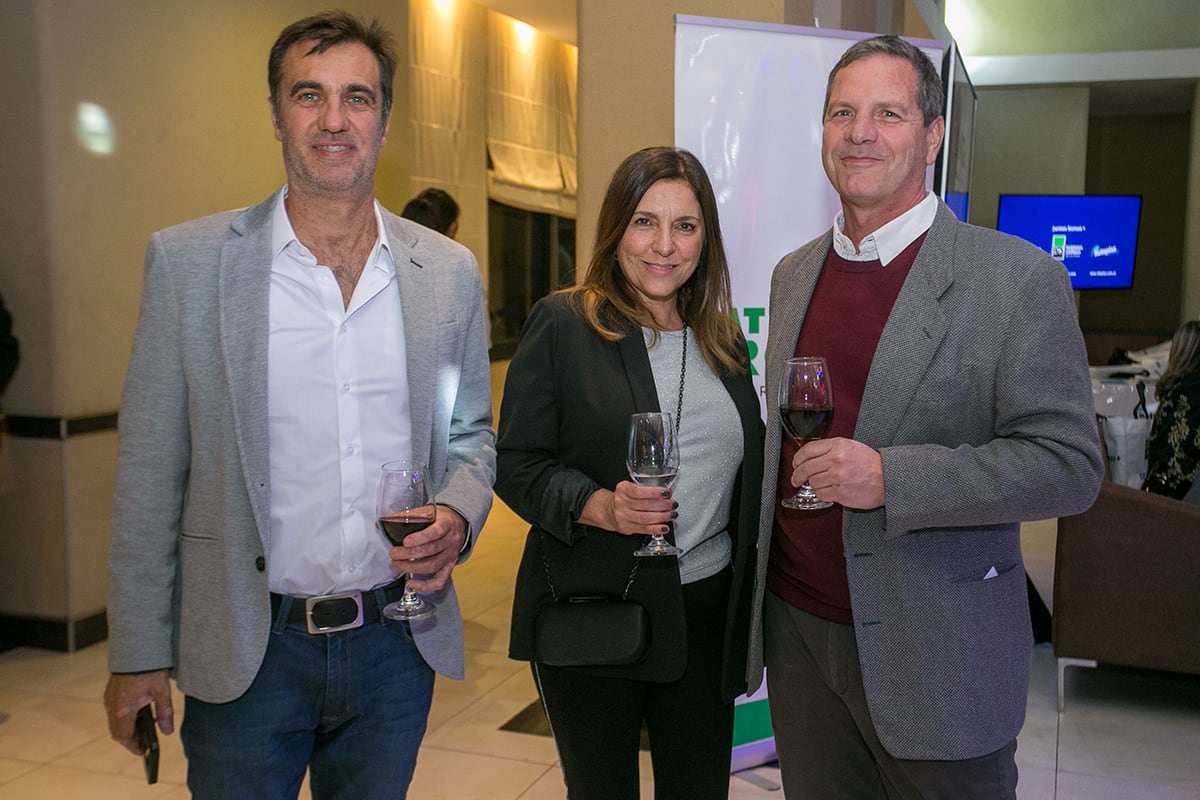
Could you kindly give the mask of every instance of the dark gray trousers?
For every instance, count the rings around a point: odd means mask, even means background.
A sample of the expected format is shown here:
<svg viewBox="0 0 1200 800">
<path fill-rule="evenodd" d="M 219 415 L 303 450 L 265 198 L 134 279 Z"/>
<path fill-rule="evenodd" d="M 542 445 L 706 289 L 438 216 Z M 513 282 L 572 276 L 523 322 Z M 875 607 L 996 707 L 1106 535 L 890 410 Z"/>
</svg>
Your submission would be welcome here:
<svg viewBox="0 0 1200 800">
<path fill-rule="evenodd" d="M 1016 800 L 1015 740 L 994 753 L 962 761 L 919 761 L 895 759 L 883 747 L 876 734 L 866 702 L 853 626 L 830 622 L 794 608 L 768 591 L 765 598 L 764 628 L 769 705 L 786 798 L 794 800 Z"/>
</svg>

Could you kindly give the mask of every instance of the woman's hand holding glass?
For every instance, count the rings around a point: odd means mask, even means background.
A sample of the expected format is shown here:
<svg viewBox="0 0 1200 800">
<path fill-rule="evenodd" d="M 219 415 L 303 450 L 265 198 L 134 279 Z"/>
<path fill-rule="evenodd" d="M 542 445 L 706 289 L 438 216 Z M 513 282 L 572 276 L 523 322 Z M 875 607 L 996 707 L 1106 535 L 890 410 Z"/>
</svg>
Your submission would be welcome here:
<svg viewBox="0 0 1200 800">
<path fill-rule="evenodd" d="M 630 481 L 619 482 L 612 494 L 611 512 L 613 516 L 613 525 L 610 529 L 623 534 L 648 536 L 666 533 L 670 523 L 677 515 L 677 503 L 673 500 L 670 489 L 651 486 L 643 486 Z"/>
<path fill-rule="evenodd" d="M 660 489 L 660 496 L 670 492 L 677 478 L 680 466 L 680 454 L 672 414 L 665 412 L 646 412 L 632 414 L 627 455 L 627 468 L 631 479 L 641 487 Z M 657 556 L 678 555 L 682 552 L 665 538 L 672 528 L 669 523 L 660 530 L 651 532 L 651 539 L 641 548 L 633 552 L 635 556 Z"/>
</svg>

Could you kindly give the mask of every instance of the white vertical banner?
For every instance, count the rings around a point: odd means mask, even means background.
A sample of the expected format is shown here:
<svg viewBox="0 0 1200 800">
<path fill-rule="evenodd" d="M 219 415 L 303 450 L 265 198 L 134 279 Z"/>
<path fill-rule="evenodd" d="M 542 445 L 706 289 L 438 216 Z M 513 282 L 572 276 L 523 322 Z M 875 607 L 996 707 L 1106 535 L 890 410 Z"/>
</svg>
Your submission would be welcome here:
<svg viewBox="0 0 1200 800">
<path fill-rule="evenodd" d="M 694 153 L 707 170 L 715 192 L 731 273 L 733 300 L 743 332 L 749 342 L 756 385 L 763 398 L 762 374 L 768 323 L 767 310 L 772 270 L 781 257 L 829 229 L 841 205 L 825 174 L 821 160 L 822 114 L 827 76 L 849 45 L 872 34 L 677 15 L 675 59 L 675 144 Z M 923 49 L 940 71 L 942 44 L 928 40 L 910 40 Z"/>
</svg>

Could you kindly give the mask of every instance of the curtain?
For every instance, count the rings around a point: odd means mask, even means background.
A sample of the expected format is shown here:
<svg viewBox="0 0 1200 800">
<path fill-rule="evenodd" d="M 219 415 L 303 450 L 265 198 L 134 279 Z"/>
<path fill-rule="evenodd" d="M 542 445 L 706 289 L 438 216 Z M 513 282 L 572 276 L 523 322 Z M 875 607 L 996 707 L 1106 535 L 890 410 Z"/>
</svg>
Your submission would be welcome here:
<svg viewBox="0 0 1200 800">
<path fill-rule="evenodd" d="M 577 48 L 543 35 L 521 22 L 495 12 L 489 12 L 487 41 L 486 142 L 490 161 L 489 194 L 493 199 L 530 209 L 574 217 L 574 197 L 577 188 L 575 131 L 577 72 Z"/>
</svg>

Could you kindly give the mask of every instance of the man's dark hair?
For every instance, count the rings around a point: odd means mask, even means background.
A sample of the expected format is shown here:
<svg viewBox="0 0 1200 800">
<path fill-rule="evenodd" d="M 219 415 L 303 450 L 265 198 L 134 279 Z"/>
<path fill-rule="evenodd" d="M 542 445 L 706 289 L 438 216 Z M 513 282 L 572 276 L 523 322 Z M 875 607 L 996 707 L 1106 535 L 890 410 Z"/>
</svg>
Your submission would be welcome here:
<svg viewBox="0 0 1200 800">
<path fill-rule="evenodd" d="M 459 217 L 459 206 L 450 194 L 438 188 L 428 188 L 409 201 L 404 208 L 400 216 L 432 229 L 444 235 L 449 235 L 450 227 Z"/>
<path fill-rule="evenodd" d="M 895 35 L 884 35 L 858 41 L 844 52 L 830 73 L 827 84 L 823 114 L 827 113 L 830 93 L 836 75 L 845 67 L 856 61 L 879 55 L 899 58 L 911 63 L 918 75 L 916 101 L 922 113 L 924 126 L 927 127 L 944 112 L 944 88 L 936 68 L 924 52 L 913 44 Z"/>
<path fill-rule="evenodd" d="M 372 20 L 369 24 L 344 11 L 329 11 L 294 22 L 282 31 L 271 49 L 268 64 L 268 79 L 272 111 L 278 117 L 280 84 L 284 56 L 291 47 L 299 42 L 313 42 L 312 47 L 304 54 L 322 53 L 335 46 L 347 43 L 360 43 L 367 47 L 376 58 L 379 68 L 382 119 L 387 119 L 392 105 L 394 76 L 397 62 L 395 39 L 377 20 Z"/>
</svg>

